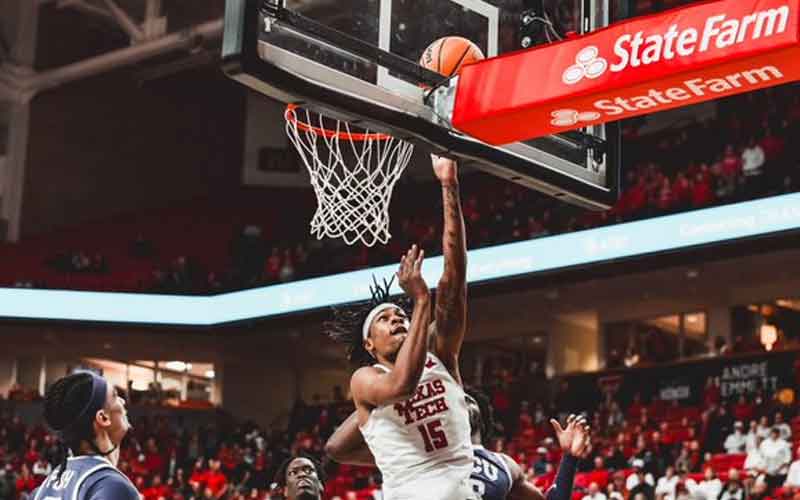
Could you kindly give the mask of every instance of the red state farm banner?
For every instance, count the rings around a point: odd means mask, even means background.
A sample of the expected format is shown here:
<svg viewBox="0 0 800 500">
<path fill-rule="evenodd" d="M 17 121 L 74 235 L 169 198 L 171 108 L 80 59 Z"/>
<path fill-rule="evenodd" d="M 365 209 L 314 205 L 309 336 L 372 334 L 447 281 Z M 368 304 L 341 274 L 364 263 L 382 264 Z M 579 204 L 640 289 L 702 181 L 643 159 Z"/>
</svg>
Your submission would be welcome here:
<svg viewBox="0 0 800 500">
<path fill-rule="evenodd" d="M 504 144 L 701 102 L 800 80 L 800 0 L 718 0 L 623 22 L 578 38 L 490 59 L 464 67 L 459 78 L 452 121 L 453 127 L 491 144 Z"/>
</svg>

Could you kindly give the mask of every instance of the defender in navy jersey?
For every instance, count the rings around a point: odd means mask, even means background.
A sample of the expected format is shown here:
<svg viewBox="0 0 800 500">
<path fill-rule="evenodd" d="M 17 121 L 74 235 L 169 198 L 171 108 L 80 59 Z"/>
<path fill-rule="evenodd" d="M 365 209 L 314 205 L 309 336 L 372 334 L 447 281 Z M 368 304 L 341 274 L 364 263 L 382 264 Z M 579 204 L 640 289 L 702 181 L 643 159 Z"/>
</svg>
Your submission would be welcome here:
<svg viewBox="0 0 800 500">
<path fill-rule="evenodd" d="M 60 379 L 53 384 L 45 396 L 44 417 L 47 424 L 58 437 L 62 452 L 61 462 L 33 494 L 34 500 L 140 500 L 140 495 L 129 479 L 116 468 L 119 455 L 119 445 L 131 427 L 128 421 L 124 400 L 118 396 L 115 389 L 103 378 L 89 372 L 79 372 Z"/>
<path fill-rule="evenodd" d="M 474 456 L 474 466 L 470 479 L 474 492 L 483 500 L 547 500 L 570 499 L 572 490 L 577 459 L 585 457 L 590 450 L 590 429 L 583 418 L 571 415 L 567 421 L 567 426 L 564 430 L 556 420 L 551 421 L 565 454 L 560 467 L 556 484 L 548 491 L 547 495 L 525 479 L 522 468 L 508 455 L 490 451 L 484 448 L 482 443 L 488 440 L 494 427 L 492 408 L 487 397 L 475 389 L 466 389 Z"/>
<path fill-rule="evenodd" d="M 514 482 L 514 476 L 505 458 L 499 454 L 488 450 L 479 444 L 473 444 L 474 466 L 470 479 L 474 490 L 482 500 L 503 500 L 510 496 Z M 542 494 L 538 491 L 538 498 L 543 498 Z"/>
</svg>

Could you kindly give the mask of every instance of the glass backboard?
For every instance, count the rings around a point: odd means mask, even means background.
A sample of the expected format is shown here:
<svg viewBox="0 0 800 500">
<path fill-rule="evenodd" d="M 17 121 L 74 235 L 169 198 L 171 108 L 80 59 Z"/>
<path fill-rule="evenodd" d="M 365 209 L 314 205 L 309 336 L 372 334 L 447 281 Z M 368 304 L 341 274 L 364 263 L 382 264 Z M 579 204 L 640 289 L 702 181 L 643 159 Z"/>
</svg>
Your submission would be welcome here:
<svg viewBox="0 0 800 500">
<path fill-rule="evenodd" d="M 384 131 L 440 153 L 448 153 L 479 169 L 582 206 L 604 209 L 616 201 L 620 153 L 618 128 L 613 124 L 495 147 L 452 129 L 446 115 L 431 97 L 429 89 L 438 87 L 439 96 L 457 88 L 457 79 L 448 81 L 416 64 L 427 45 L 444 36 L 456 35 L 470 39 L 489 57 L 556 41 L 567 36 L 607 26 L 608 0 L 337 0 L 227 0 L 223 53 L 224 69 L 232 77 L 272 98 L 311 107 L 330 116 Z M 531 68 L 530 85 L 536 85 L 537 69 Z"/>
</svg>

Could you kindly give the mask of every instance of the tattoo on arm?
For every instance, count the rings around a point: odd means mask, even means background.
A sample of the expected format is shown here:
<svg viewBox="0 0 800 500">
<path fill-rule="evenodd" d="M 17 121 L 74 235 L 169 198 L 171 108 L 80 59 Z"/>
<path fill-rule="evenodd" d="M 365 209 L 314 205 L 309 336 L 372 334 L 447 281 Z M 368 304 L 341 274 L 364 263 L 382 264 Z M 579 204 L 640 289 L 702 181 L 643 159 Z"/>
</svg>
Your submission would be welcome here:
<svg viewBox="0 0 800 500">
<path fill-rule="evenodd" d="M 444 219 L 443 236 L 444 271 L 437 290 L 436 309 L 435 320 L 440 354 L 448 353 L 457 355 L 463 338 L 466 319 L 466 245 L 465 230 L 458 183 L 450 183 L 442 185 Z"/>
</svg>

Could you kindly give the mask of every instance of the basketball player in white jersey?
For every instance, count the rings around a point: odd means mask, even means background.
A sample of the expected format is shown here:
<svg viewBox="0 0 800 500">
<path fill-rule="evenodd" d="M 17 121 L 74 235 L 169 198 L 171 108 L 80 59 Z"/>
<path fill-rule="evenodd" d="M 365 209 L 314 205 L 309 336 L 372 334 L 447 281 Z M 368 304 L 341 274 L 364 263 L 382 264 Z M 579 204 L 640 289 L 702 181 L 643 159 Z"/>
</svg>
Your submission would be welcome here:
<svg viewBox="0 0 800 500">
<path fill-rule="evenodd" d="M 414 246 L 402 259 L 398 276 L 401 287 L 415 303 L 410 323 L 402 303 L 388 302 L 388 284 L 373 289 L 373 300 L 365 306 L 337 312 L 336 320 L 329 324 L 328 334 L 334 339 L 348 342 L 348 359 L 362 366 L 351 377 L 351 390 L 356 408 L 354 418 L 383 477 L 384 500 L 468 500 L 475 497 L 469 482 L 473 461 L 468 412 L 459 370 L 459 356 L 466 325 L 466 245 L 464 224 L 459 195 L 456 163 L 449 159 L 433 157 L 434 172 L 441 184 L 444 210 L 443 250 L 444 256 L 444 271 L 437 288 L 434 339 L 429 343 L 429 335 L 432 331 L 430 295 L 420 273 L 423 252 Z"/>
<path fill-rule="evenodd" d="M 564 454 L 554 483 L 546 494 L 525 478 L 522 468 L 508 455 L 487 450 L 481 445 L 490 439 L 494 428 L 492 408 L 487 397 L 478 390 L 466 389 L 474 458 L 474 466 L 470 478 L 471 485 L 479 500 L 571 500 L 577 461 L 586 457 L 591 451 L 590 429 L 583 416 L 569 415 L 564 428 L 555 419 L 550 420 Z M 374 459 L 357 426 L 355 413 L 337 428 L 326 445 L 326 452 L 339 462 L 357 465 L 375 465 Z"/>
</svg>

